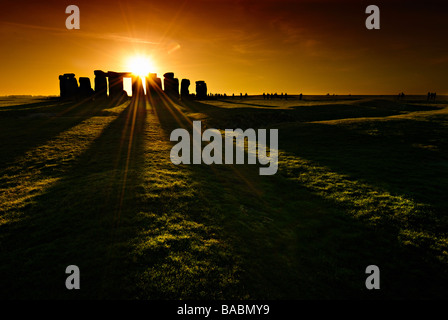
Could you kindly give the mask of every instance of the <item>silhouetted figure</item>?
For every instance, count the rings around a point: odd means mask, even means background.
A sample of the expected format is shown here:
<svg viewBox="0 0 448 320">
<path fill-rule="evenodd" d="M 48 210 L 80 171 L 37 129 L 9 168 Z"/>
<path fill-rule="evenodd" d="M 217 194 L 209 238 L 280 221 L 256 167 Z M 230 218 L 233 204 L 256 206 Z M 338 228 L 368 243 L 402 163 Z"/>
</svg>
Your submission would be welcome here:
<svg viewBox="0 0 448 320">
<path fill-rule="evenodd" d="M 435 101 L 436 99 L 436 93 L 428 92 L 427 101 Z"/>
<path fill-rule="evenodd" d="M 302 92 L 299 96 L 299 100 L 302 100 L 303 95 Z"/>
<path fill-rule="evenodd" d="M 199 99 L 203 99 L 207 97 L 207 86 L 205 82 L 206 81 L 199 80 L 201 81 L 196 81 L 196 97 Z"/>
<path fill-rule="evenodd" d="M 245 92 L 245 98 L 249 97 L 248 96 L 247 92 L 246 94 Z"/>
<path fill-rule="evenodd" d="M 430 101 L 435 101 L 436 99 L 436 93 L 428 92 L 428 96 L 427 100 Z"/>
<path fill-rule="evenodd" d="M 286 92 L 284 96 L 285 100 L 289 99 L 288 98 L 288 96 Z"/>
<path fill-rule="evenodd" d="M 265 101 L 266 97 L 266 94 L 264 92 L 263 94 L 263 98 Z"/>
<path fill-rule="evenodd" d="M 271 96 L 268 92 L 267 97 L 267 99 L 270 100 L 271 98 Z"/>
</svg>

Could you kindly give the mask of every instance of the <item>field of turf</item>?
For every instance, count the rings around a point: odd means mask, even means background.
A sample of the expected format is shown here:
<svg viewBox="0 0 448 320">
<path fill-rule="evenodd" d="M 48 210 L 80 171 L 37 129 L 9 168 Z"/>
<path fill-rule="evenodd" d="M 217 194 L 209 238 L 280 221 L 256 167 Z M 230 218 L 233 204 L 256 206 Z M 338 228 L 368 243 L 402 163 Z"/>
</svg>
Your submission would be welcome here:
<svg viewBox="0 0 448 320">
<path fill-rule="evenodd" d="M 0 98 L 0 299 L 423 299 L 446 298 L 448 291 L 448 205 L 446 199 L 448 180 L 448 101 L 443 97 L 428 103 L 424 97 L 407 97 L 403 101 L 392 97 L 306 97 L 302 100 L 292 96 L 285 100 L 265 100 L 261 97 L 233 98 L 199 101 L 122 101 L 66 102 L 44 97 Z M 201 120 L 206 127 L 220 129 L 273 128 L 279 130 L 279 170 L 275 176 L 259 176 L 259 165 L 173 165 L 170 160 L 170 132 L 180 126 L 191 130 L 191 120 Z M 381 290 L 366 290 L 367 265 L 377 265 L 381 272 Z M 81 275 L 81 290 L 67 290 L 65 268 L 77 264 Z"/>
</svg>

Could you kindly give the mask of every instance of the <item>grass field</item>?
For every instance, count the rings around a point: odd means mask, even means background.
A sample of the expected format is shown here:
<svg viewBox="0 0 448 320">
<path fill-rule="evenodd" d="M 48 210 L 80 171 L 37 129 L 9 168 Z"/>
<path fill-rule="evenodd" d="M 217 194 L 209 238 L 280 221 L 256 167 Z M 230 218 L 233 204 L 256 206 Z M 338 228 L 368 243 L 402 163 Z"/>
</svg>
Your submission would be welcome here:
<svg viewBox="0 0 448 320">
<path fill-rule="evenodd" d="M 286 100 L 264 100 L 260 97 L 178 102 L 161 100 L 154 102 L 64 102 L 54 98 L 0 98 L 0 299 L 428 299 L 448 297 L 448 208 L 446 197 L 448 182 L 448 101 L 427 102 L 425 97 L 407 97 L 404 101 L 391 97 L 305 97 L 300 102 L 295 96 Z M 191 128 L 191 120 L 201 120 L 208 128 L 279 128 L 279 172 L 273 176 L 259 176 L 258 165 L 172 165 L 169 155 L 172 145 L 168 135 L 177 127 Z M 65 267 L 77 264 L 81 274 L 81 290 L 66 290 Z M 381 290 L 367 290 L 365 268 L 373 264 L 381 269 Z"/>
</svg>

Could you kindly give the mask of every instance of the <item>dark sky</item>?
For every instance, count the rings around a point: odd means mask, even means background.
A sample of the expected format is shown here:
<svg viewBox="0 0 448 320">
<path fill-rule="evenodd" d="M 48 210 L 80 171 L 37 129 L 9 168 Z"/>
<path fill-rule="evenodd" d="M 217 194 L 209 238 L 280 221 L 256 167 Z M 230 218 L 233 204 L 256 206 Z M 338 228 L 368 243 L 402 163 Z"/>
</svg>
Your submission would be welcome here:
<svg viewBox="0 0 448 320">
<path fill-rule="evenodd" d="M 448 94 L 448 22 L 448 5 L 442 1 L 337 1 L 227 0 L 101 1 L 17 1 L 2 0 L 0 10 L 0 36 L 1 44 L 0 95 L 15 94 L 58 94 L 58 75 L 70 72 L 93 79 L 93 70 L 127 71 L 129 59 L 138 54 L 151 60 L 152 72 L 157 72 L 160 77 L 166 72 L 173 71 L 178 79 L 187 78 L 192 81 L 205 80 L 211 92 L 259 94 L 265 92 L 280 92 L 312 94 L 395 94 L 402 91 L 409 94 L 424 94 L 429 91 Z M 67 15 L 64 10 L 71 3 L 81 8 L 81 30 L 68 30 L 64 27 Z M 367 30 L 365 8 L 373 3 L 380 8 L 381 30 Z"/>
</svg>

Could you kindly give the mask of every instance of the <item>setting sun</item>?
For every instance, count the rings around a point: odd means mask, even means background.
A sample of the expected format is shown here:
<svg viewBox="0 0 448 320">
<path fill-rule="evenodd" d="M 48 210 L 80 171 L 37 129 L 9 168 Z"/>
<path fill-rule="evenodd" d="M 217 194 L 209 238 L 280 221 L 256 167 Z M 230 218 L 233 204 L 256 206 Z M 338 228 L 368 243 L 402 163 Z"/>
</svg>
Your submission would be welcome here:
<svg viewBox="0 0 448 320">
<path fill-rule="evenodd" d="M 139 56 L 134 56 L 129 58 L 127 63 L 127 67 L 130 72 L 143 78 L 147 76 L 150 72 L 154 72 L 154 67 L 150 57 L 144 56 Z"/>
</svg>

